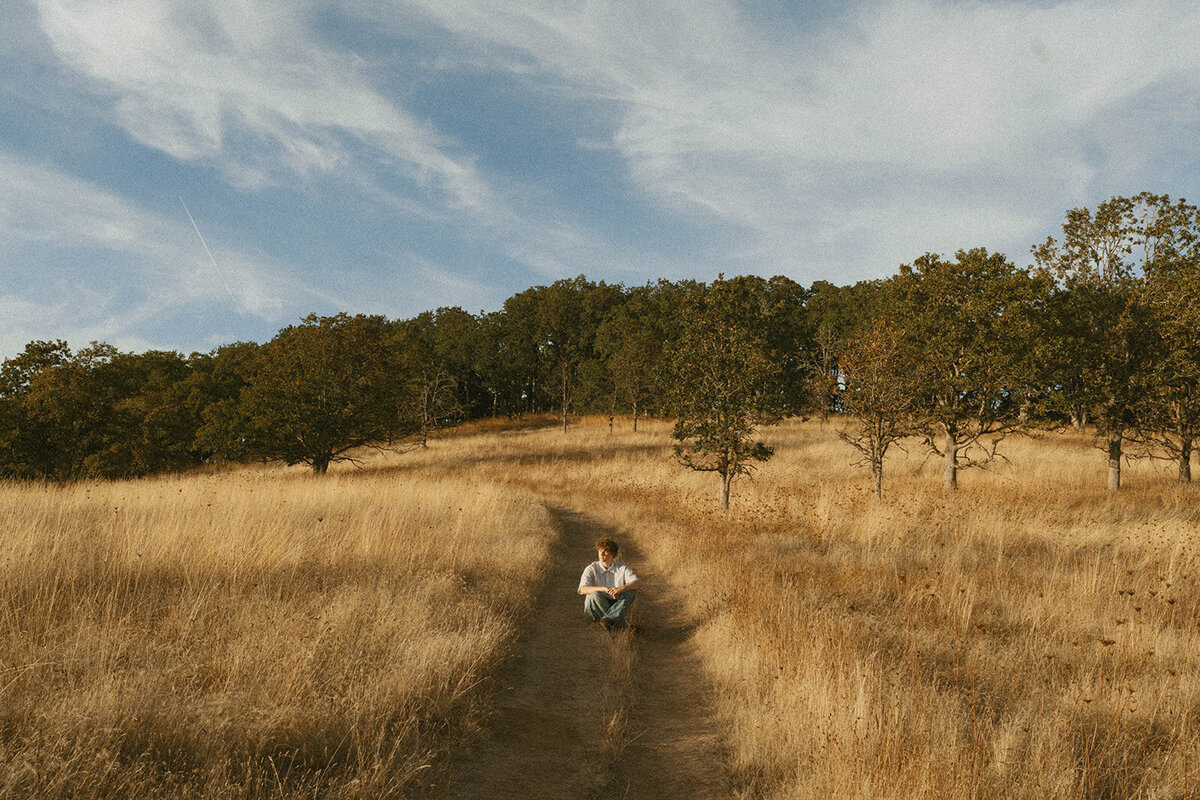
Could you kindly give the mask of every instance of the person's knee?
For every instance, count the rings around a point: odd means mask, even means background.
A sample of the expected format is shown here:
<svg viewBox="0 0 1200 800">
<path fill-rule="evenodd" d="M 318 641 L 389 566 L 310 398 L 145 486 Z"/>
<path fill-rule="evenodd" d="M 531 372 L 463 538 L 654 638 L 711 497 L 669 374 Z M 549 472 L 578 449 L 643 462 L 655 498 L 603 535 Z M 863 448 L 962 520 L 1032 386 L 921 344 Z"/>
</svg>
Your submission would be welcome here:
<svg viewBox="0 0 1200 800">
<path fill-rule="evenodd" d="M 596 620 L 606 612 L 611 602 L 605 593 L 597 591 L 585 596 L 584 609 L 589 618 Z"/>
</svg>

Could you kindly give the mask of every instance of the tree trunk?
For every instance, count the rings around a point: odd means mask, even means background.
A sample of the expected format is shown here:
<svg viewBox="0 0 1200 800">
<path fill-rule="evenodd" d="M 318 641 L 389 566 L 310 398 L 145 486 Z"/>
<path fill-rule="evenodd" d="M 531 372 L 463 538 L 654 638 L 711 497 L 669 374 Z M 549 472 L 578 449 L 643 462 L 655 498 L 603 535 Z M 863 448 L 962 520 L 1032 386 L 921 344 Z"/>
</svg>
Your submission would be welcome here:
<svg viewBox="0 0 1200 800">
<path fill-rule="evenodd" d="M 331 458 L 332 457 L 326 454 L 321 454 L 323 455 L 315 456 L 312 462 L 312 471 L 314 475 L 324 475 L 327 471 Z"/>
<path fill-rule="evenodd" d="M 723 511 L 728 511 L 730 498 L 730 487 L 732 479 L 732 475 L 720 474 L 721 484 L 721 506 Z"/>
<path fill-rule="evenodd" d="M 1108 439 L 1108 488 L 1112 491 L 1120 490 L 1121 478 L 1121 460 L 1123 437 L 1123 433 L 1119 431 L 1114 433 L 1110 433 Z"/>
<path fill-rule="evenodd" d="M 946 428 L 943 450 L 944 460 L 944 474 L 943 487 L 945 491 L 953 491 L 957 489 L 957 445 L 955 433 L 952 429 Z"/>
<path fill-rule="evenodd" d="M 1191 459 L 1193 447 L 1193 443 L 1191 437 L 1187 437 L 1181 440 L 1178 467 L 1178 481 L 1182 483 L 1190 483 L 1192 479 L 1191 470 Z"/>
<path fill-rule="evenodd" d="M 638 425 L 638 405 L 636 401 L 634 401 L 633 406 L 633 431 L 637 433 Z"/>
<path fill-rule="evenodd" d="M 562 404 L 562 428 L 564 435 L 567 431 L 568 400 L 569 390 L 569 383 L 565 365 L 561 366 L 562 372 L 561 394 Z"/>
<path fill-rule="evenodd" d="M 872 462 L 871 468 L 873 480 L 874 492 L 875 500 L 882 501 L 882 479 L 883 471 L 881 462 Z"/>
</svg>

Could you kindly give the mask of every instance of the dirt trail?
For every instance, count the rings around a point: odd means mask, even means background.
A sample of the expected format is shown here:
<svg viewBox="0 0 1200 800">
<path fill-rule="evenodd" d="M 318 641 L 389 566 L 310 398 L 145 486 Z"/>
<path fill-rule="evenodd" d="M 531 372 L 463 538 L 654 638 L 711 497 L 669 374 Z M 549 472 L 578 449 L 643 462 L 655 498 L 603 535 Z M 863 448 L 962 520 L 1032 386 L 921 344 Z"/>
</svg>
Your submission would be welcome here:
<svg viewBox="0 0 1200 800">
<path fill-rule="evenodd" d="M 722 741 L 710 712 L 701 671 L 678 592 L 656 578 L 632 540 L 579 513 L 563 509 L 551 509 L 563 533 L 547 585 L 537 603 L 531 627 L 502 680 L 499 709 L 485 740 L 475 743 L 453 766 L 449 798 L 512 798 L 648 800 L 685 796 L 692 800 L 731 797 Z M 621 542 L 621 558 L 637 570 L 644 585 L 631 614 L 644 631 L 636 637 L 626 633 L 611 634 L 585 619 L 576 589 L 582 568 L 594 557 L 593 542 L 605 534 Z"/>
</svg>

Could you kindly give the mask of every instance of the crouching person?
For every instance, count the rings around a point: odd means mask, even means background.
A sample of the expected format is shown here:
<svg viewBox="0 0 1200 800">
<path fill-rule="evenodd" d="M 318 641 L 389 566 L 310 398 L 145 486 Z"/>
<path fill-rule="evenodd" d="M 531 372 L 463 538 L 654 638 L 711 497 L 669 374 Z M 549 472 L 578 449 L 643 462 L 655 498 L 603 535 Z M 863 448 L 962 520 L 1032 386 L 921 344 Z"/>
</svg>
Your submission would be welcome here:
<svg viewBox="0 0 1200 800">
<path fill-rule="evenodd" d="M 591 621 L 599 621 L 607 629 L 617 629 L 626 627 L 626 617 L 630 607 L 636 599 L 636 590 L 639 584 L 637 575 L 625 564 L 615 559 L 620 548 L 614 540 L 603 537 L 596 542 L 598 560 L 586 567 L 581 577 L 578 593 L 585 596 L 584 612 Z"/>
</svg>

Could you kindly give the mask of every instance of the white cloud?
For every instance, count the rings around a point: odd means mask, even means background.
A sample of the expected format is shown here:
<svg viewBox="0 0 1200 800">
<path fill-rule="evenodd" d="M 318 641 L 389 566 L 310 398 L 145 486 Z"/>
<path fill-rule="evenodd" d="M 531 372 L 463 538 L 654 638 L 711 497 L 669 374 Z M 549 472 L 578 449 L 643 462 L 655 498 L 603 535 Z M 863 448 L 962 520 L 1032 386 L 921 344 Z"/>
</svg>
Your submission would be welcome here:
<svg viewBox="0 0 1200 800">
<path fill-rule="evenodd" d="M 0 250 L 8 254 L 4 296 L 0 298 L 0 351 L 12 353 L 34 338 L 105 339 L 122 347 L 146 343 L 145 328 L 170 320 L 174 315 L 219 309 L 274 322 L 297 297 L 328 299 L 289 276 L 289 270 L 262 256 L 221 245 L 210 236 L 211 261 L 181 207 L 153 213 L 136 206 L 119 196 L 46 165 L 34 164 L 0 151 L 0 181 L 6 188 L 0 196 Z"/>
<path fill-rule="evenodd" d="M 368 66 L 354 53 L 335 50 L 322 42 L 315 12 L 329 10 L 313 0 L 279 3 L 272 0 L 35 0 L 42 28 L 59 58 L 112 97 L 115 119 L 133 138 L 178 160 L 216 166 L 226 181 L 241 190 L 255 191 L 309 177 L 330 176 L 361 199 L 389 207 L 408 217 L 455 230 L 458 235 L 484 242 L 551 279 L 575 273 L 589 265 L 618 263 L 604 237 L 538 203 L 538 192 L 514 179 L 485 176 L 459 144 L 373 87 Z M 398 36 L 406 35 L 404 17 L 389 16 Z M 569 248 L 580 241 L 588 243 L 585 251 Z M 395 177 L 408 184 L 398 189 Z"/>
<path fill-rule="evenodd" d="M 373 149 L 416 185 L 454 208 L 475 209 L 489 204 L 489 191 L 469 159 L 451 154 L 451 143 L 374 90 L 364 78 L 356 57 L 323 48 L 308 24 L 315 7 L 310 1 L 281 3 L 265 0 L 36 0 L 43 30 L 60 58 L 114 97 L 116 119 L 132 137 L 175 158 L 216 165 L 240 188 L 257 188 L 300 175 L 356 169 L 349 142 Z"/>
<path fill-rule="evenodd" d="M 1200 130 L 1200 11 L 1182 0 L 1066 0 L 1062 2 L 907 0 L 848 4 L 842 16 L 815 23 L 753 18 L 733 0 L 662 0 L 634 3 L 485 0 L 295 0 L 31 0 L 54 53 L 98 93 L 112 120 L 136 140 L 183 162 L 214 168 L 240 190 L 330 191 L 382 217 L 388 212 L 430 227 L 429 241 L 445 237 L 487 272 L 486 261 L 512 259 L 550 280 L 583 272 L 637 282 L 650 276 L 745 271 L 841 281 L 886 274 L 925 251 L 984 245 L 1023 261 L 1026 246 L 1050 233 L 1067 208 L 1142 188 L 1179 191 L 1157 182 L 1194 149 L 1194 139 L 1168 143 L 1165 131 Z M 224 303 L 247 315 L 275 319 L 319 294 L 289 278 L 289 270 L 248 248 L 214 247 L 215 269 L 177 208 L 148 212 L 111 193 L 41 167 L 0 157 L 0 178 L 15 188 L 0 197 L 0 244 L 63 254 L 95 247 L 105 268 L 136 275 L 137 289 L 111 276 L 67 283 L 68 303 L 5 287 L 5 309 L 42 308 L 74 329 L 132 333 L 117 310 L 148 323 L 173 310 Z M 489 173 L 476 156 L 379 88 L 389 64 L 369 64 L 322 34 L 328 20 L 371 26 L 373 42 L 398 49 L 417 38 L 422 68 L 507 76 L 548 107 L 585 108 L 597 127 L 564 126 L 588 156 L 621 158 L 643 236 L 654 220 L 673 227 L 650 258 L 580 211 L 560 210 L 555 188 L 520 173 Z M 471 279 L 473 266 L 444 264 L 435 243 L 396 272 L 436 296 L 485 298 L 500 275 Z M 348 273 L 337 277 L 347 294 L 363 295 L 368 282 Z M 394 257 L 390 240 L 380 244 L 376 267 Z M 343 298 L 325 297 L 323 306 L 358 311 Z M 428 75 L 389 75 L 398 86 Z M 796 5 L 754 4 L 776 12 Z M 663 261 L 675 241 L 683 253 Z"/>
<path fill-rule="evenodd" d="M 1200 10 L 1185 0 L 1076 0 L 1045 6 L 1010 0 L 994 3 L 905 0 L 865 4 L 821 30 L 774 30 L 726 0 L 635 4 L 531 2 L 513 4 L 504 0 L 394 0 L 459 36 L 467 64 L 489 59 L 493 67 L 571 95 L 615 101 L 620 109 L 612 139 L 640 190 L 686 215 L 698 214 L 745 229 L 757 243 L 727 255 L 760 270 L 780 269 L 830 279 L 829 267 L 878 275 L 928 249 L 1021 244 L 1045 230 L 1046 217 L 1114 190 L 1095 183 L 1144 150 L 1156 132 L 1142 128 L 1098 165 L 1088 147 L 1094 128 L 1150 88 L 1181 79 L 1194 88 L 1200 75 Z"/>
</svg>

